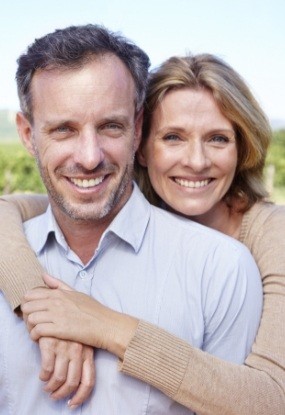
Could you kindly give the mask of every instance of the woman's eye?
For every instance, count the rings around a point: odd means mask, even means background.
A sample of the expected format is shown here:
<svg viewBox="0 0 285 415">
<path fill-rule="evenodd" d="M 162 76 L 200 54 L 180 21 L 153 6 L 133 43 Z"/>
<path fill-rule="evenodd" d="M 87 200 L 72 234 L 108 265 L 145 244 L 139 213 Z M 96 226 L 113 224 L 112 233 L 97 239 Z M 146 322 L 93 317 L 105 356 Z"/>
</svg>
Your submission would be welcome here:
<svg viewBox="0 0 285 415">
<path fill-rule="evenodd" d="M 221 144 L 229 142 L 229 138 L 223 135 L 218 135 L 218 134 L 211 137 L 210 141 L 216 143 L 221 143 Z"/>
</svg>

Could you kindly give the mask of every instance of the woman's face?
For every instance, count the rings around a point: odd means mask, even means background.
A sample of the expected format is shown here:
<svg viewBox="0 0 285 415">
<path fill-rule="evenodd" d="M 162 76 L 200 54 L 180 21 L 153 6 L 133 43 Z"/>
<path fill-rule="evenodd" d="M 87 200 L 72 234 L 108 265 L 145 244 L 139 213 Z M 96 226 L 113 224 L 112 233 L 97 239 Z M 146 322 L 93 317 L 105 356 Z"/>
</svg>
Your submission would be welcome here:
<svg viewBox="0 0 285 415">
<path fill-rule="evenodd" d="M 223 204 L 222 199 L 227 192 L 233 180 L 237 164 L 237 149 L 234 129 L 231 123 L 220 111 L 211 93 L 206 90 L 185 88 L 179 90 L 169 91 L 154 112 L 149 136 L 144 147 L 140 150 L 138 155 L 140 163 L 148 168 L 149 177 L 154 188 L 157 193 L 170 209 L 190 217 L 194 217 L 202 223 L 207 222 L 207 215 L 212 215 Z"/>
</svg>

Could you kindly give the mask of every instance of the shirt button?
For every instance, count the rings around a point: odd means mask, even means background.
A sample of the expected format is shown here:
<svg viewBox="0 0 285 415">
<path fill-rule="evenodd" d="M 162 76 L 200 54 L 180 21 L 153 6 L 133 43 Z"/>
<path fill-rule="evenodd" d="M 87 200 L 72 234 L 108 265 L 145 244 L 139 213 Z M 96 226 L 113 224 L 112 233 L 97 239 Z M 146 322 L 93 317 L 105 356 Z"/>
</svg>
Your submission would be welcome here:
<svg viewBox="0 0 285 415">
<path fill-rule="evenodd" d="M 86 277 L 87 273 L 86 271 L 80 271 L 79 274 L 80 278 L 82 278 L 82 279 Z"/>
</svg>

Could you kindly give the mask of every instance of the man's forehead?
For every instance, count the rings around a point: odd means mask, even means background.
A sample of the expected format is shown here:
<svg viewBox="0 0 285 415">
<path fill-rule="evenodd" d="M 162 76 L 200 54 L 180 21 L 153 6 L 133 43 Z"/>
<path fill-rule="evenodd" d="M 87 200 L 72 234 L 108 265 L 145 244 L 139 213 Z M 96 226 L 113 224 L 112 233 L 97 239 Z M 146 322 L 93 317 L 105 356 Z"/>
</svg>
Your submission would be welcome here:
<svg viewBox="0 0 285 415">
<path fill-rule="evenodd" d="M 90 98 L 98 96 L 105 97 L 104 100 L 118 98 L 124 98 L 133 101 L 136 96 L 136 90 L 134 81 L 129 71 L 121 60 L 114 55 L 102 56 L 100 60 L 88 61 L 85 65 L 79 68 L 52 68 L 40 69 L 34 74 L 31 86 L 31 92 L 36 101 L 44 99 L 44 94 L 52 100 L 54 95 L 60 98 L 60 93 L 64 96 L 70 95 L 77 99 L 89 94 Z"/>
<path fill-rule="evenodd" d="M 35 71 L 32 79 L 47 79 L 66 76 L 67 78 L 71 74 L 79 74 L 87 68 L 91 68 L 95 72 L 107 72 L 112 73 L 116 76 L 121 76 L 123 75 L 130 79 L 134 82 L 133 76 L 128 68 L 125 64 L 119 57 L 114 54 L 110 53 L 106 53 L 97 55 L 93 54 L 79 62 L 71 62 L 70 65 L 49 65 L 44 68 L 40 68 Z"/>
<path fill-rule="evenodd" d="M 90 65 L 88 69 L 77 72 L 71 71 L 68 73 L 56 70 L 48 71 L 42 71 L 35 75 L 35 78 L 31 88 L 32 94 L 32 103 L 34 116 L 44 119 L 50 118 L 52 124 L 56 123 L 58 119 L 65 123 L 69 120 L 77 120 L 78 122 L 93 118 L 93 121 L 101 119 L 118 120 L 130 120 L 135 115 L 136 97 L 136 93 L 134 84 L 128 74 L 126 78 L 123 73 L 118 76 L 109 75 L 104 72 L 93 71 L 93 67 Z"/>
<path fill-rule="evenodd" d="M 131 74 L 124 64 L 120 59 L 113 55 L 104 57 L 99 60 L 90 61 L 80 68 L 52 68 L 40 69 L 34 74 L 31 85 L 31 92 L 33 99 L 37 101 L 43 99 L 45 94 L 49 99 L 53 99 L 53 95 L 59 98 L 59 93 L 72 96 L 77 99 L 85 95 L 90 94 L 90 98 L 93 96 L 104 97 L 104 100 L 110 100 L 116 96 L 121 99 L 125 96 L 129 100 L 136 100 L 136 90 L 135 83 Z"/>
</svg>

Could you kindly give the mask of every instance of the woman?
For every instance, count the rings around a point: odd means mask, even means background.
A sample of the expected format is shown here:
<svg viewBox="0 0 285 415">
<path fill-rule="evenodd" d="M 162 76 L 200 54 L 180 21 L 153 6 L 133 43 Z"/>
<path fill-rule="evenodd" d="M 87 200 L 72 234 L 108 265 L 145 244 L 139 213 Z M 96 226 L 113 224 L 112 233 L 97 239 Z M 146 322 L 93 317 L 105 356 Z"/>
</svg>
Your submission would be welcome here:
<svg viewBox="0 0 285 415">
<path fill-rule="evenodd" d="M 284 237 L 285 209 L 265 202 L 266 193 L 263 186 L 262 175 L 266 153 L 270 139 L 270 129 L 265 116 L 246 85 L 236 72 L 222 61 L 211 55 L 200 55 L 181 58 L 171 58 L 151 74 L 146 104 L 142 143 L 137 158 L 137 180 L 151 202 L 234 237 L 248 246 L 257 262 L 262 276 L 264 295 L 264 308 L 260 328 L 253 348 L 244 365 L 240 366 L 225 362 L 196 349 L 170 334 L 143 321 L 139 322 L 137 329 L 123 354 L 121 370 L 128 375 L 136 377 L 156 387 L 172 398 L 199 414 L 212 415 L 280 414 L 285 412 L 285 362 L 284 325 L 282 319 L 285 314 L 285 242 Z M 17 284 L 30 276 L 14 276 L 8 283 L 6 259 L 1 268 L 6 270 L 6 275 L 1 277 L 3 283 L 6 277 L 5 293 L 15 305 L 19 304 L 19 298 L 22 293 Z M 26 249 L 21 260 L 26 263 L 29 254 L 29 270 L 34 266 L 35 261 Z M 37 282 L 33 281 L 30 286 L 41 285 L 41 279 L 39 274 Z M 5 213 L 5 219 L 12 208 L 10 204 Z M 16 222 L 15 213 L 10 213 Z M 12 225 L 9 221 L 9 229 L 8 236 Z"/>
</svg>

